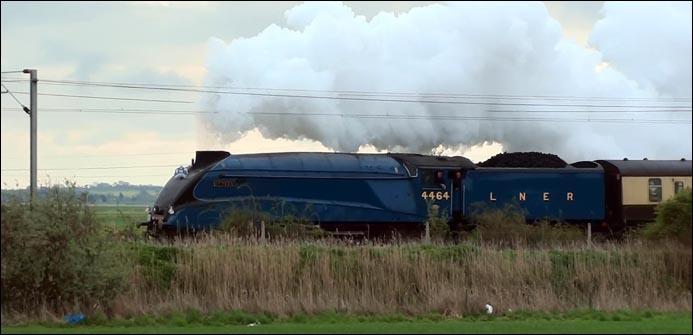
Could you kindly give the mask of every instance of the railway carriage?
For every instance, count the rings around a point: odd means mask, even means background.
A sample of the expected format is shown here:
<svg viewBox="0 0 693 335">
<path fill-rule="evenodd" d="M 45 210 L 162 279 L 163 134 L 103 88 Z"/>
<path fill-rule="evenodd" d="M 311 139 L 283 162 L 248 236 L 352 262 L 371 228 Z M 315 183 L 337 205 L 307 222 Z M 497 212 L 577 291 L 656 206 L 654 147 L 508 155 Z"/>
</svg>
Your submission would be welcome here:
<svg viewBox="0 0 693 335">
<path fill-rule="evenodd" d="M 693 165 L 690 160 L 625 160 L 597 160 L 605 169 L 606 208 L 607 216 L 606 222 L 615 229 L 621 229 L 625 227 L 654 221 L 656 205 L 672 197 L 685 188 L 690 188 Z"/>
</svg>

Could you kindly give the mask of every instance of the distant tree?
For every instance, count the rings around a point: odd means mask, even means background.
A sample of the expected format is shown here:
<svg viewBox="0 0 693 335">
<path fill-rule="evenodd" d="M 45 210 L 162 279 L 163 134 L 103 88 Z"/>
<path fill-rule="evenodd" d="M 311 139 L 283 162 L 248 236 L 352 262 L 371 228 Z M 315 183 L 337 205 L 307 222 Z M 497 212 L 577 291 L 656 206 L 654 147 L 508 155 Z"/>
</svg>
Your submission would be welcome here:
<svg viewBox="0 0 693 335">
<path fill-rule="evenodd" d="M 139 193 L 133 197 L 133 200 L 138 201 L 145 202 L 150 199 L 150 194 L 145 190 L 144 189 L 140 189 Z"/>
</svg>

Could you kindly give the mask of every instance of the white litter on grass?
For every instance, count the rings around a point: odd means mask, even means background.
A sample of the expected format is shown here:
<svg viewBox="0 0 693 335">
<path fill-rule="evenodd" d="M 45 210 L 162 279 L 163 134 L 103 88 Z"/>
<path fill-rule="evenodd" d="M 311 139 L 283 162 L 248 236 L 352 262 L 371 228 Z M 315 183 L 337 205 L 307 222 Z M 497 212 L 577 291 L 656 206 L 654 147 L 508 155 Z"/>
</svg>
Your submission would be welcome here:
<svg viewBox="0 0 693 335">
<path fill-rule="evenodd" d="M 489 304 L 487 304 L 484 306 L 486 310 L 487 315 L 488 314 L 492 314 L 493 312 L 493 307 Z"/>
</svg>

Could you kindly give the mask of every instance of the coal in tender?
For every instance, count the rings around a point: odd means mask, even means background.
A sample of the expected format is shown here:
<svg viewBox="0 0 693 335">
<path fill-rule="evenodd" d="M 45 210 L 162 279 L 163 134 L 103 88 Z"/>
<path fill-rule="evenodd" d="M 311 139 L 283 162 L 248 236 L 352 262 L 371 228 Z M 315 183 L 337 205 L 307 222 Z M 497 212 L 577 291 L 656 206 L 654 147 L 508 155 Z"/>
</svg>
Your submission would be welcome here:
<svg viewBox="0 0 693 335">
<path fill-rule="evenodd" d="M 566 162 L 556 155 L 537 152 L 516 152 L 514 153 L 504 153 L 498 154 L 481 163 L 476 164 L 481 167 L 534 167 L 557 168 L 562 168 L 567 166 Z"/>
</svg>

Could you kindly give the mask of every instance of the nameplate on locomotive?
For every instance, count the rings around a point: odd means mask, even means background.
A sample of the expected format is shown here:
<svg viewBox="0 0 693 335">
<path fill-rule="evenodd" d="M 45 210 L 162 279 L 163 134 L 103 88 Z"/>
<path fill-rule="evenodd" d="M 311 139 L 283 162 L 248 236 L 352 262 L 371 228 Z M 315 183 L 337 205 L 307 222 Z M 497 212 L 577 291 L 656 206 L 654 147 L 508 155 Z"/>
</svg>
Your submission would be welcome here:
<svg viewBox="0 0 693 335">
<path fill-rule="evenodd" d="M 215 180 L 213 183 L 213 187 L 237 187 L 241 184 L 237 181 L 239 180 Z"/>
</svg>

